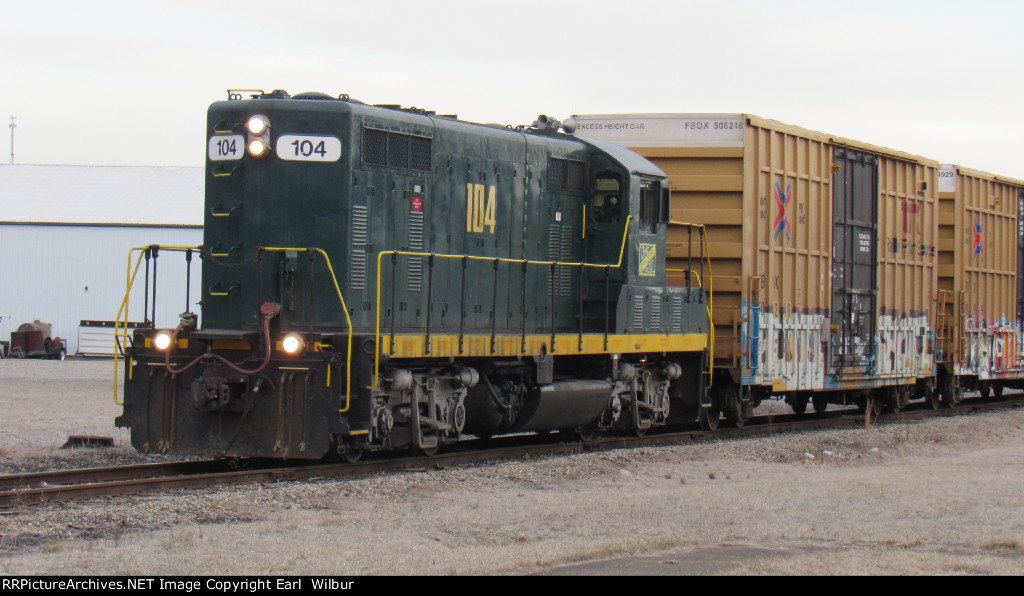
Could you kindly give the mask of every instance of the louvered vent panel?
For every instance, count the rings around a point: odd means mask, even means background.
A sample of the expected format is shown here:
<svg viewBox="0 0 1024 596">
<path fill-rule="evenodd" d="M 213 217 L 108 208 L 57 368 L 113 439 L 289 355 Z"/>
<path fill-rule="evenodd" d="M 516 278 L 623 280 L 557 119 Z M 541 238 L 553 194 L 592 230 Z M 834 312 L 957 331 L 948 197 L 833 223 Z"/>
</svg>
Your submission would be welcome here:
<svg viewBox="0 0 1024 596">
<path fill-rule="evenodd" d="M 559 262 L 567 262 L 571 260 L 572 254 L 572 232 L 571 227 L 553 223 L 549 228 L 549 249 L 548 256 L 549 260 Z M 572 267 L 557 266 L 553 277 L 549 269 L 548 295 L 563 297 L 571 297 L 572 283 Z"/>
<path fill-rule="evenodd" d="M 421 252 L 423 249 L 423 213 L 416 211 L 410 211 L 409 230 L 409 250 L 412 252 Z M 422 287 L 423 269 L 423 257 L 410 257 L 408 260 L 408 287 L 410 291 L 420 291 Z"/>
<path fill-rule="evenodd" d="M 682 321 L 683 299 L 679 294 L 672 297 L 672 328 L 676 331 L 681 331 L 682 327 Z"/>
<path fill-rule="evenodd" d="M 633 316 L 632 325 L 634 330 L 639 330 L 643 328 L 644 316 L 644 308 L 645 304 L 643 295 L 633 295 Z"/>
<path fill-rule="evenodd" d="M 366 206 L 354 205 L 352 219 L 352 246 L 350 270 L 350 282 L 353 289 L 361 290 L 365 289 L 366 271 L 366 249 L 368 241 L 368 232 L 367 217 L 368 211 Z"/>
<path fill-rule="evenodd" d="M 572 276 L 575 268 L 571 267 L 560 267 L 558 273 L 558 277 L 560 296 L 567 297 L 571 296 L 572 290 Z M 561 245 L 560 260 L 563 262 L 569 262 L 572 258 L 572 230 L 571 226 L 562 226 L 561 233 Z"/>
<path fill-rule="evenodd" d="M 660 329 L 661 321 L 660 322 L 661 314 L 661 296 L 653 296 L 652 300 L 650 318 L 650 331 L 656 331 Z"/>
</svg>

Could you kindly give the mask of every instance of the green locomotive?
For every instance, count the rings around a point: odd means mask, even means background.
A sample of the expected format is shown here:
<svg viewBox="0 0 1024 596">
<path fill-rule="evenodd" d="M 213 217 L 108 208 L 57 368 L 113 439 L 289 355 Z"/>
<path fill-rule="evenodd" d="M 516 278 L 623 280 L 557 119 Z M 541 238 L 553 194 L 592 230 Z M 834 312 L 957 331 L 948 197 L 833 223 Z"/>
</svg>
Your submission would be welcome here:
<svg viewBox="0 0 1024 596">
<path fill-rule="evenodd" d="M 132 444 L 139 450 L 211 456 L 318 458 L 334 452 L 353 460 L 366 450 L 412 448 L 426 454 L 467 434 L 485 436 L 522 431 L 571 431 L 583 436 L 603 430 L 643 433 L 653 426 L 696 419 L 706 395 L 711 337 L 703 229 L 694 225 L 689 246 L 672 248 L 692 254 L 683 287 L 666 287 L 665 261 L 669 203 L 665 174 L 647 160 L 613 143 L 577 139 L 543 116 L 529 128 L 473 124 L 422 110 L 370 105 L 342 96 L 254 92 L 248 100 L 238 91 L 208 108 L 206 206 L 202 267 L 201 326 L 196 314 L 184 313 L 177 329 L 138 329 L 127 339 L 123 413 L 117 424 L 131 428 Z"/>
</svg>

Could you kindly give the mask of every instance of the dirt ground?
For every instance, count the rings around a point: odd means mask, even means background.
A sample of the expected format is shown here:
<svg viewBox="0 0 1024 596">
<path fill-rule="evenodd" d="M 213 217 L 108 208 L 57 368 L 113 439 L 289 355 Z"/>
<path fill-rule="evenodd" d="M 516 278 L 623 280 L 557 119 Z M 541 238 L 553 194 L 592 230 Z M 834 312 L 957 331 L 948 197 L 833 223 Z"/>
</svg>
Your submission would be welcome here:
<svg viewBox="0 0 1024 596">
<path fill-rule="evenodd" d="M 322 480 L 191 491 L 35 507 L 21 511 L 0 511 L 0 574 L 34 575 L 149 574 L 160 575 L 365 574 L 740 575 L 835 574 L 1020 574 L 1024 566 L 1024 410 L 837 431 L 825 431 L 674 447 L 647 448 L 406 473 L 345 482 Z M 44 362 L 1 360 L 0 371 L 0 472 L 148 459 L 131 451 L 125 432 L 114 429 L 113 366 L 109 361 Z M 100 434 L 116 437 L 116 448 L 59 450 L 68 434 Z"/>
</svg>

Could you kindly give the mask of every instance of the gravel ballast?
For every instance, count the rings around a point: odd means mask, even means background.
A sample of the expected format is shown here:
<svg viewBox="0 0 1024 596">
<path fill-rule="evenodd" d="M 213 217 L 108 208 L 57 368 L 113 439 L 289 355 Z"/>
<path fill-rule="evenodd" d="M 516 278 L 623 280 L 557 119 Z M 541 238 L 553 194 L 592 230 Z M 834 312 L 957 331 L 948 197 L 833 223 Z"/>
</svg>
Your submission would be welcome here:
<svg viewBox="0 0 1024 596">
<path fill-rule="evenodd" d="M 318 480 L 175 492 L 40 506 L 0 512 L 0 574 L 484 574 L 629 572 L 630 560 L 664 563 L 664 572 L 764 574 L 1015 574 L 1024 568 L 1024 441 L 1024 411 L 1011 411 L 848 430 L 824 431 L 673 447 L 647 448 L 406 473 L 348 481 Z M 125 432 L 113 428 L 113 364 L 109 361 L 48 362 L 4 360 L 0 362 L 0 473 L 157 460 L 131 451 Z M 115 436 L 116 447 L 106 449 L 58 449 L 70 433 Z M 747 557 L 716 556 L 725 547 L 755 554 Z"/>
</svg>

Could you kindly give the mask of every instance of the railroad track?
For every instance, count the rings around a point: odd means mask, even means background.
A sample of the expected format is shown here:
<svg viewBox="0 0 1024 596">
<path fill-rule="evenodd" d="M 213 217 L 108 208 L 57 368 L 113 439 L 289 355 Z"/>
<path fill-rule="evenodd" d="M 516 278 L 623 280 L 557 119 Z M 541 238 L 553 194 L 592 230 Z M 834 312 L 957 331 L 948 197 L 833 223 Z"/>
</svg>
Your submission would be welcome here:
<svg viewBox="0 0 1024 596">
<path fill-rule="evenodd" d="M 482 462 L 518 459 L 528 454 L 535 457 L 648 446 L 677 445 L 701 441 L 761 436 L 779 433 L 904 422 L 942 416 L 955 416 L 1024 406 L 1024 393 L 1001 398 L 973 399 L 954 408 L 928 409 L 922 403 L 901 412 L 868 418 L 854 410 L 835 410 L 822 415 L 780 415 L 755 417 L 741 427 L 722 427 L 716 431 L 688 430 L 680 432 L 665 432 L 638 437 L 605 437 L 584 443 L 566 440 L 557 433 L 542 436 L 532 435 L 497 438 L 485 443 L 478 440 L 467 440 L 452 450 L 430 457 L 391 457 L 367 460 L 356 464 L 321 463 L 294 465 L 288 462 L 245 460 L 241 461 L 209 460 L 161 463 L 101 468 L 91 468 L 0 476 L 0 508 L 13 508 L 56 501 L 118 496 L 173 489 L 190 489 L 260 482 L 298 481 L 325 478 L 341 479 L 362 477 L 375 474 L 448 467 Z"/>
</svg>

